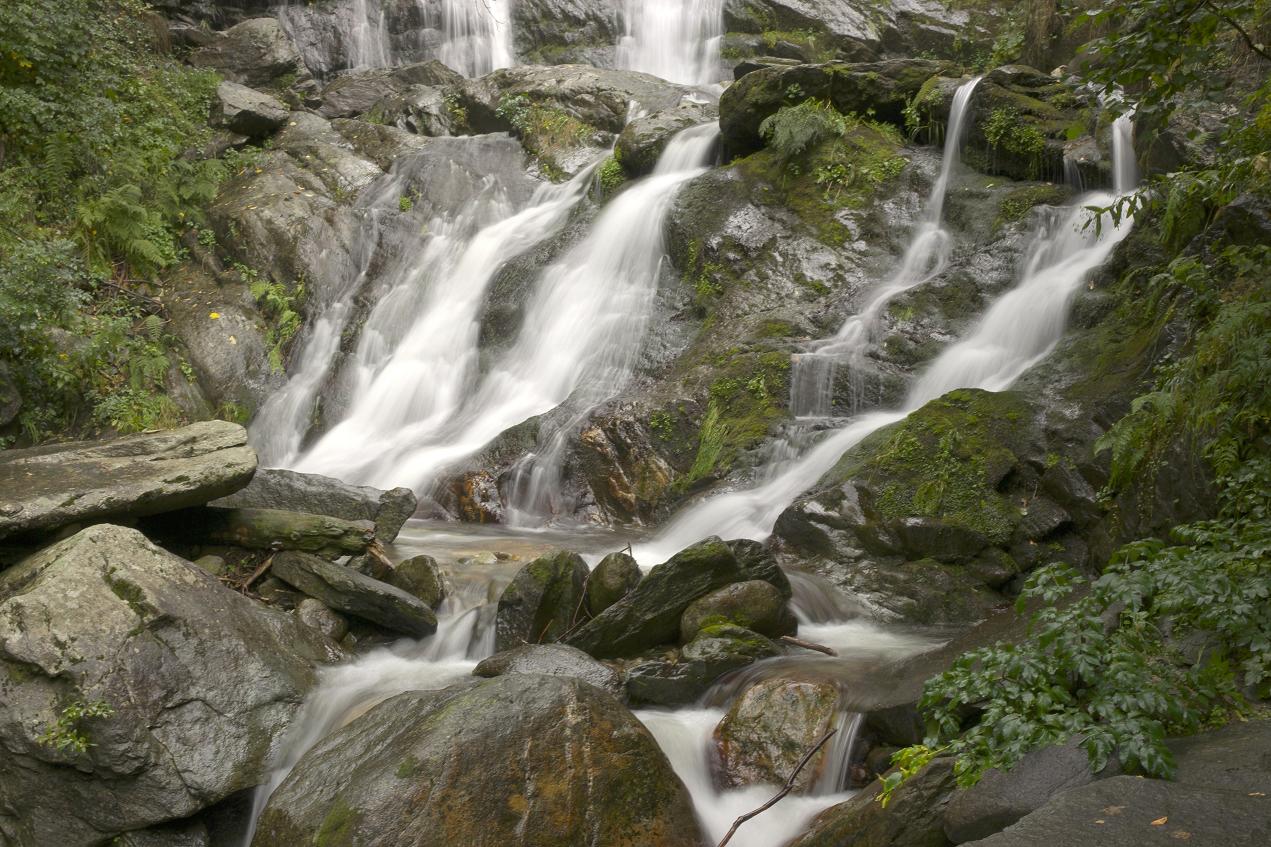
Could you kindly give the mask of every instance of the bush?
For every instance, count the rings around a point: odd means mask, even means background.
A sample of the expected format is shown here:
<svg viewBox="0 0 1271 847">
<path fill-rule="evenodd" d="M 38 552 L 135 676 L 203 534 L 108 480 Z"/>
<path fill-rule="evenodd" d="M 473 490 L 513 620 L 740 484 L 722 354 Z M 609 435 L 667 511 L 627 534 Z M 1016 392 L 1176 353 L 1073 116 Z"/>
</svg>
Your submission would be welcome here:
<svg viewBox="0 0 1271 847">
<path fill-rule="evenodd" d="M 810 98 L 794 106 L 783 107 L 760 124 L 760 135 L 773 150 L 787 160 L 798 158 L 822 142 L 843 135 L 847 130 L 847 119 L 829 103 L 815 98 Z"/>
</svg>

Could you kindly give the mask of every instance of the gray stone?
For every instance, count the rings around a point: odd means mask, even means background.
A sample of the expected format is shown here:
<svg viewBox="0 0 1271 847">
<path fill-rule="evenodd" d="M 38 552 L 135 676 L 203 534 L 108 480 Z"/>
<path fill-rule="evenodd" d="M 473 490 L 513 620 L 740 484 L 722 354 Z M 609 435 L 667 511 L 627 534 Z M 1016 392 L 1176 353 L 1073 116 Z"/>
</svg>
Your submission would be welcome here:
<svg viewBox="0 0 1271 847">
<path fill-rule="evenodd" d="M 16 533 L 50 529 L 78 522 L 144 516 L 205 503 L 244 487 L 256 472 L 256 457 L 241 426 L 221 421 L 207 421 L 164 432 L 138 435 L 98 442 L 73 442 L 0 452 L 0 538 Z"/>
<path fill-rule="evenodd" d="M 699 700 L 721 676 L 749 665 L 761 659 L 779 655 L 781 650 L 768 639 L 743 628 L 725 624 L 709 627 L 681 650 L 671 656 L 639 662 L 629 668 L 626 675 L 626 690 L 632 702 L 671 707 L 688 705 Z"/>
<path fill-rule="evenodd" d="M 387 491 L 365 486 L 354 486 L 332 478 L 287 470 L 261 468 L 245 488 L 212 504 L 219 507 L 271 509 L 329 516 L 351 521 L 373 521 L 376 538 L 383 544 L 390 543 L 415 511 L 417 498 L 409 488 L 397 488 Z"/>
<path fill-rule="evenodd" d="M 207 828 L 200 822 L 196 821 L 191 823 L 178 823 L 125 833 L 119 836 L 111 842 L 111 847 L 212 847 Z"/>
<path fill-rule="evenodd" d="M 809 749 L 833 727 L 838 713 L 839 691 L 835 683 L 824 680 L 800 680 L 776 677 L 753 684 L 736 699 L 713 733 L 719 765 L 718 775 L 727 786 L 737 787 L 760 783 L 784 784 Z M 829 766 L 829 744 L 807 762 L 796 778 L 794 791 L 806 793 L 821 779 Z"/>
<path fill-rule="evenodd" d="M 1009 771 L 989 770 L 972 788 L 956 791 L 944 814 L 944 832 L 956 844 L 987 837 L 1006 828 L 1027 814 L 1043 806 L 1051 797 L 1069 789 L 1092 782 L 1097 778 L 1091 771 L 1087 754 L 1080 746 L 1077 739 L 1062 746 L 1048 747 L 1029 753 Z M 1113 770 L 1102 775 L 1111 776 L 1117 771 Z"/>
<path fill-rule="evenodd" d="M 300 55 L 295 46 L 275 18 L 251 18 L 215 35 L 209 44 L 191 52 L 188 61 L 197 67 L 213 69 L 230 81 L 253 87 L 267 86 L 282 77 L 301 74 L 304 70 Z"/>
<path fill-rule="evenodd" d="M 217 87 L 217 100 L 214 108 L 213 125 L 255 140 L 260 140 L 274 133 L 288 121 L 289 109 L 276 98 L 234 82 L 222 81 Z"/>
<path fill-rule="evenodd" d="M 418 598 L 435 611 L 445 598 L 447 593 L 444 579 L 436 562 L 431 556 L 421 555 L 403 561 L 394 566 L 384 578 L 390 584 Z"/>
<path fill-rule="evenodd" d="M 447 93 L 440 88 L 426 85 L 413 85 L 399 93 L 386 96 L 376 101 L 367 115 L 367 119 L 381 124 L 394 126 L 408 132 L 425 136 L 439 136 L 458 135 L 462 129 L 459 119 L 463 116 L 447 99 Z"/>
<path fill-rule="evenodd" d="M 1181 843 L 1211 847 L 1262 847 L 1271 842 L 1271 795 L 1271 782 L 1263 783 L 1262 796 L 1251 796 L 1249 791 L 1224 789 L 1221 784 L 1201 786 L 1127 776 L 1118 776 L 1065 791 L 1003 832 L 967 844 L 977 847 L 1037 847 L 1172 847 Z"/>
<path fill-rule="evenodd" d="M 348 623 L 345 618 L 316 599 L 306 597 L 296 606 L 296 616 L 301 622 L 314 629 L 333 641 L 339 642 L 348 631 Z"/>
<path fill-rule="evenodd" d="M 639 584 L 643 574 L 633 557 L 623 552 L 607 554 L 591 572 L 587 582 L 587 605 L 589 613 L 594 617 L 624 597 Z"/>
<path fill-rule="evenodd" d="M 1235 721 L 1220 729 L 1190 737 L 1171 740 L 1168 745 L 1175 758 L 1176 770 L 1175 778 L 1179 783 L 1237 791 L 1271 793 L 1271 720 Z"/>
<path fill-rule="evenodd" d="M 261 817 L 252 847 L 277 847 L 329 843 L 463 845 L 494 844 L 510 847 L 700 847 L 701 838 L 688 794 L 649 731 L 614 698 L 586 682 L 562 677 L 513 674 L 438 691 L 408 692 L 386 701 L 323 740 L 300 761 L 286 782 L 273 794 Z"/>
<path fill-rule="evenodd" d="M 334 610 L 357 617 L 388 630 L 415 637 L 429 636 L 436 631 L 437 621 L 433 611 L 418 599 L 395 587 L 363 575 L 349 568 L 303 553 L 285 551 L 275 555 L 271 573 Z"/>
<path fill-rule="evenodd" d="M 617 0 L 518 0 L 511 7 L 513 37 L 517 55 L 523 64 L 553 64 L 576 63 L 605 67 L 614 65 L 615 47 L 623 33 Z"/>
<path fill-rule="evenodd" d="M 571 677 L 598 687 L 621 699 L 625 695 L 621 677 L 611 668 L 575 648 L 560 644 L 542 644 L 517 647 L 498 653 L 480 662 L 473 671 L 475 676 L 488 678 L 510 674 L 535 674 Z"/>
<path fill-rule="evenodd" d="M 0 745 L 7 753 L 0 773 L 0 817 L 18 844 L 99 845 L 104 838 L 187 816 L 262 781 L 281 736 L 315 680 L 314 665 L 343 658 L 338 648 L 286 615 L 253 602 L 192 565 L 154 546 L 133 529 L 97 524 L 0 574 Z M 108 704 L 110 716 L 82 720 L 77 729 L 91 745 L 83 752 L 43 745 L 39 739 L 69 704 L 77 702 Z"/>
<path fill-rule="evenodd" d="M 715 537 L 680 552 L 666 562 L 653 568 L 634 590 L 563 640 L 599 658 L 629 656 L 659 645 L 674 643 L 678 638 L 681 615 L 694 600 L 716 589 L 735 582 L 760 579 L 773 583 L 788 596 L 789 583 L 772 558 L 761 546 L 735 541 L 731 547 Z"/>
<path fill-rule="evenodd" d="M 442 87 L 461 84 L 464 78 L 440 62 L 434 60 L 392 68 L 352 71 L 339 75 L 324 88 L 318 112 L 326 118 L 353 117 L 367 112 L 381 99 L 399 94 L 414 86 Z"/>
<path fill-rule="evenodd" d="M 712 618 L 717 622 L 724 620 L 767 636 L 792 635 L 797 628 L 797 623 L 786 607 L 785 599 L 776 587 L 762 580 L 749 580 L 728 585 L 702 597 L 690 604 L 681 617 L 680 636 L 683 642 L 691 641 Z"/>
<path fill-rule="evenodd" d="M 215 555 L 204 555 L 194 560 L 193 564 L 216 578 L 225 574 L 227 566 L 225 561 L 222 557 Z"/>
<path fill-rule="evenodd" d="M 584 600 L 585 585 L 589 572 L 585 562 L 575 553 L 563 551 L 541 557 L 527 564 L 518 572 L 499 599 L 496 623 L 496 652 L 527 644 L 536 644 L 557 639 L 571 629 L 579 617 L 585 616 Z"/>
<path fill-rule="evenodd" d="M 633 178 L 650 173 L 672 137 L 687 128 L 718 120 L 718 110 L 714 103 L 705 103 L 686 98 L 674 108 L 635 119 L 628 123 L 621 133 L 616 144 L 615 153 L 626 173 Z"/>
</svg>

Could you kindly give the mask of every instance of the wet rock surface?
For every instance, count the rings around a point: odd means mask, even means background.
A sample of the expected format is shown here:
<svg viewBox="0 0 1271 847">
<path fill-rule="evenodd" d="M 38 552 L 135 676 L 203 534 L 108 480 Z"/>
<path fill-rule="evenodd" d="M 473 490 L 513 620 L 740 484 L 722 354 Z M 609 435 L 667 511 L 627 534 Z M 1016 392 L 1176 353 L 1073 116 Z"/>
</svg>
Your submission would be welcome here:
<svg viewBox="0 0 1271 847">
<path fill-rule="evenodd" d="M 836 724 L 839 691 L 833 682 L 789 680 L 778 677 L 755 684 L 739 696 L 716 728 L 714 738 L 722 783 L 734 787 L 760 783 L 784 784 L 806 753 Z M 823 778 L 827 768 L 832 768 L 828 748 L 823 748 L 800 771 L 794 784 L 794 791 L 807 792 Z"/>
<path fill-rule="evenodd" d="M 557 639 L 573 628 L 585 615 L 585 590 L 589 572 L 585 562 L 576 553 L 562 552 L 538 558 L 523 567 L 504 591 L 499 600 L 496 627 L 496 650 L 501 651 L 527 644 L 537 644 Z"/>
<path fill-rule="evenodd" d="M 614 847 L 696 847 L 701 842 L 688 794 L 647 730 L 611 696 L 584 682 L 558 677 L 514 674 L 468 686 L 398 695 L 335 733 L 314 748 L 272 797 L 261 819 L 252 847 L 310 843 L 322 833 L 342 832 L 361 843 L 423 843 Z M 444 797 L 444 802 L 419 802 Z"/>
<path fill-rule="evenodd" d="M 194 50 L 189 57 L 190 64 L 214 70 L 230 81 L 257 88 L 274 84 L 284 77 L 296 77 L 305 70 L 300 54 L 290 38 L 275 19 L 262 17 L 245 20 L 222 32 L 214 33 L 207 45 Z"/>
<path fill-rule="evenodd" d="M 397 588 L 366 576 L 344 566 L 304 553 L 285 551 L 274 556 L 271 572 L 303 593 L 320 601 L 330 608 L 359 618 L 388 630 L 417 638 L 434 634 L 438 620 L 432 610 L 417 598 Z"/>
<path fill-rule="evenodd" d="M 316 632 L 227 588 L 198 568 L 152 545 L 135 530 L 102 524 L 85 530 L 0 574 L 0 742 L 8 756 L 0 774 L 0 828 L 21 844 L 98 845 L 104 835 L 130 831 L 191 814 L 261 781 L 276 743 L 315 680 L 315 665 L 343 658 L 342 652 Z M 71 703 L 104 704 L 102 715 L 71 723 L 60 732 L 92 744 L 83 751 L 45 744 L 39 740 Z"/>
<path fill-rule="evenodd" d="M 27 532 L 44 531 L 79 522 L 144 516 L 205 503 L 247 486 L 256 471 L 257 459 L 241 426 L 221 421 L 210 421 L 164 432 L 137 435 L 99 442 L 76 442 L 0 452 L 0 531 L 0 537 Z"/>
<path fill-rule="evenodd" d="M 672 707 L 687 706 L 696 702 L 723 676 L 746 667 L 759 660 L 779 655 L 782 650 L 767 638 L 744 628 L 729 624 L 715 624 L 704 629 L 691 641 L 682 648 L 660 657 L 636 661 L 627 668 L 625 676 L 626 691 L 633 703 Z"/>
<path fill-rule="evenodd" d="M 472 672 L 475 676 L 489 678 L 511 674 L 533 674 L 574 678 L 599 688 L 620 699 L 624 697 L 623 679 L 610 667 L 597 661 L 581 651 L 563 644 L 538 644 L 515 647 L 495 654 L 481 661 Z"/>
</svg>

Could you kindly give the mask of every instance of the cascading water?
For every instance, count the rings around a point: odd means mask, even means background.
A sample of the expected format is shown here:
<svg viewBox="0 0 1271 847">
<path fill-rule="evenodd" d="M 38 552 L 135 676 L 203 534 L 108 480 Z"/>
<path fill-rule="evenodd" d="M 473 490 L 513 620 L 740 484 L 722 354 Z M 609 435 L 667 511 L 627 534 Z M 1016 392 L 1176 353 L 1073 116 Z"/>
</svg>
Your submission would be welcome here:
<svg viewBox="0 0 1271 847">
<path fill-rule="evenodd" d="M 620 390 L 629 377 L 641 345 L 663 259 L 662 221 L 678 187 L 704 170 L 719 130 L 712 125 L 684 130 L 670 142 L 653 174 L 609 202 L 585 239 L 543 271 L 516 340 L 477 386 L 448 392 L 456 404 L 403 406 L 400 395 L 414 386 L 385 381 L 382 395 L 385 408 L 367 411 L 360 400 L 355 406 L 354 417 L 336 427 L 296 464 L 299 469 L 383 487 L 406 485 L 424 491 L 442 469 L 475 453 L 507 429 L 570 401 L 577 410 L 587 410 Z M 453 317 L 426 309 L 419 319 L 439 328 L 453 322 Z M 414 354 L 398 347 L 388 356 L 385 371 L 401 356 Z M 453 362 L 454 347 L 440 347 L 445 363 Z M 410 378 L 418 382 L 426 373 L 412 366 Z M 437 307 L 445 309 L 457 293 L 452 291 Z M 433 343 L 433 337 L 421 333 L 421 342 Z M 429 371 L 428 380 L 439 378 L 437 371 Z"/>
<path fill-rule="evenodd" d="M 618 44 L 617 63 L 620 68 L 643 71 L 670 81 L 691 85 L 708 85 L 719 82 L 721 74 L 720 48 L 723 32 L 723 0 L 624 0 L 622 14 L 626 32 Z"/>
<path fill-rule="evenodd" d="M 816 343 L 812 352 L 794 357 L 791 379 L 791 411 L 796 417 L 823 418 L 830 414 L 834 377 L 839 362 L 855 368 L 865 353 L 876 331 L 881 312 L 895 297 L 936 277 L 947 267 L 952 240 L 950 233 L 943 226 L 943 208 L 949 185 L 959 163 L 967 115 L 972 96 L 981 78 L 976 77 L 958 87 L 951 107 L 941 169 L 928 200 L 924 213 L 896 271 L 874 294 L 863 309 L 845 322 L 833 338 Z"/>
<path fill-rule="evenodd" d="M 1055 226 L 1039 229 L 1018 285 L 997 301 L 966 338 L 943 351 L 913 386 L 902 409 L 861 414 L 759 487 L 709 498 L 685 510 L 654 539 L 635 548 L 640 561 L 660 561 L 680 550 L 711 535 L 762 540 L 769 536 L 778 516 L 802 493 L 812 487 L 844 453 L 877 429 L 899 420 L 931 400 L 955 388 L 977 387 L 995 391 L 1007 389 L 1021 374 L 1051 351 L 1063 333 L 1070 301 L 1089 274 L 1106 260 L 1114 247 L 1129 234 L 1131 223 L 1125 219 L 1119 226 L 1093 227 L 1088 206 L 1106 207 L 1135 186 L 1136 177 L 1130 116 L 1122 115 L 1114 124 L 1115 193 L 1092 193 L 1081 198 Z"/>
<path fill-rule="evenodd" d="M 390 67 L 434 57 L 465 76 L 478 76 L 512 64 L 510 0 L 402 0 L 393 4 L 390 0 L 341 0 L 315 8 L 312 2 L 293 0 L 278 7 L 276 13 L 280 23 L 299 48 L 307 67 L 320 76 L 343 70 L 361 70 Z M 392 8 L 414 5 L 413 15 L 406 15 L 396 34 L 390 17 Z"/>
</svg>

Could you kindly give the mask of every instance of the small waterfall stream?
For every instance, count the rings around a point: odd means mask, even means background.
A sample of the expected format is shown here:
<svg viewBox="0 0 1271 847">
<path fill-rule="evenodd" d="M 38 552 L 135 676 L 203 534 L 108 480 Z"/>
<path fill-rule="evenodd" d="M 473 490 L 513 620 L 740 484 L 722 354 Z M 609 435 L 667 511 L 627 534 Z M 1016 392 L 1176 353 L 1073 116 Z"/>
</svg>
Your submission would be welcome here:
<svg viewBox="0 0 1271 847">
<path fill-rule="evenodd" d="M 670 81 L 692 85 L 710 85 L 719 82 L 721 76 L 720 49 L 723 33 L 723 0 L 624 0 L 621 11 L 626 31 L 617 48 L 617 65 L 621 68 L 643 71 Z"/>
</svg>

